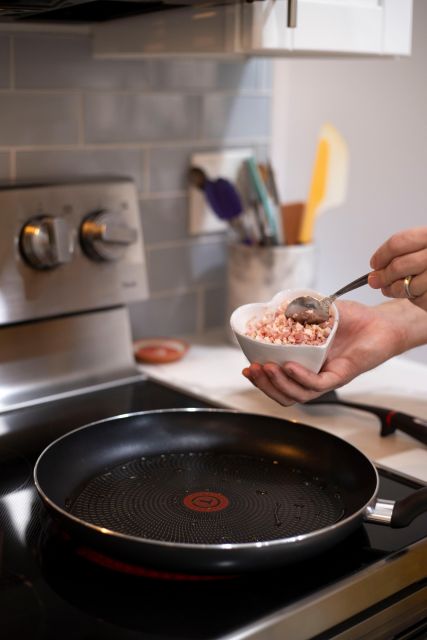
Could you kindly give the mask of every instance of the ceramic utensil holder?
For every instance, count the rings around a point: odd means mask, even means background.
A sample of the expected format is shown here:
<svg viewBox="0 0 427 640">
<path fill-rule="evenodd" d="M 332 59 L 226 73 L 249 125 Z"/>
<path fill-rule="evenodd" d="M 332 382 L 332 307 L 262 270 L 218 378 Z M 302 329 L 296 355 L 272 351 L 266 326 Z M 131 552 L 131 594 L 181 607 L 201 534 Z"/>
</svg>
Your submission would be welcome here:
<svg viewBox="0 0 427 640">
<path fill-rule="evenodd" d="M 269 301 L 275 294 L 284 289 L 295 288 L 314 288 L 315 276 L 315 248 L 313 244 L 285 246 L 257 247 L 240 244 L 229 244 L 228 249 L 227 272 L 227 324 L 229 340 L 236 344 L 236 340 L 228 324 L 228 320 L 235 309 L 244 304 Z"/>
</svg>

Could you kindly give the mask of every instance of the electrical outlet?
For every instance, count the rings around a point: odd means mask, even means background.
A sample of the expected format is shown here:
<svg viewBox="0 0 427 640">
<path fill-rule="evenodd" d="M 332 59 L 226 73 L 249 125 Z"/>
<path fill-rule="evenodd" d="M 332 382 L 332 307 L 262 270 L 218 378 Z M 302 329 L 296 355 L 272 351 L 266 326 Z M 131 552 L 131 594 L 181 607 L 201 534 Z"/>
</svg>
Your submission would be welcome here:
<svg viewBox="0 0 427 640">
<path fill-rule="evenodd" d="M 253 157 L 254 153 L 252 149 L 237 149 L 208 153 L 196 153 L 191 156 L 191 166 L 198 167 L 204 170 L 208 177 L 213 180 L 221 177 L 226 179 L 233 183 L 239 192 L 239 183 L 241 180 L 241 173 L 246 159 Z M 198 189 L 193 186 L 189 186 L 189 235 L 197 235 L 222 232 L 228 228 L 227 222 L 219 219 L 206 201 L 204 194 Z"/>
</svg>

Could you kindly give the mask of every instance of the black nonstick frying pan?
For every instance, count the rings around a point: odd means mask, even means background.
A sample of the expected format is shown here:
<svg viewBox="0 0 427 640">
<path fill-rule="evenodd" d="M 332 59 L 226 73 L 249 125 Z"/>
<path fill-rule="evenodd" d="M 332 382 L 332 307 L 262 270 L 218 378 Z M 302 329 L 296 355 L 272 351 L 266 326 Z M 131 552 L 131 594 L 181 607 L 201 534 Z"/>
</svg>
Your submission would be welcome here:
<svg viewBox="0 0 427 640">
<path fill-rule="evenodd" d="M 61 437 L 46 448 L 37 461 L 34 474 L 37 489 L 48 510 L 81 542 L 120 559 L 163 570 L 197 573 L 230 573 L 271 568 L 308 558 L 334 546 L 366 521 L 376 521 L 396 527 L 406 526 L 418 515 L 427 510 L 427 486 L 396 503 L 378 500 L 378 476 L 375 467 L 363 453 L 343 440 L 316 428 L 271 417 L 212 409 L 174 409 L 130 414 L 96 422 Z"/>
</svg>

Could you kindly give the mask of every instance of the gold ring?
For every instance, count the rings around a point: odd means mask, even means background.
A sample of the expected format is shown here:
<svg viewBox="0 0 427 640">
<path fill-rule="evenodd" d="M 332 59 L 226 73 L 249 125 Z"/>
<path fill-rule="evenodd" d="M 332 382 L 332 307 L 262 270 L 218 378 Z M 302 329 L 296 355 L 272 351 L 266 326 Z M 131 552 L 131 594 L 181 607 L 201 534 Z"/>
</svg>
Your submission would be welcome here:
<svg viewBox="0 0 427 640">
<path fill-rule="evenodd" d="M 407 298 L 409 299 L 413 299 L 417 296 L 412 295 L 410 291 L 410 284 L 413 277 L 414 276 L 407 276 L 404 280 L 404 290 Z"/>
</svg>

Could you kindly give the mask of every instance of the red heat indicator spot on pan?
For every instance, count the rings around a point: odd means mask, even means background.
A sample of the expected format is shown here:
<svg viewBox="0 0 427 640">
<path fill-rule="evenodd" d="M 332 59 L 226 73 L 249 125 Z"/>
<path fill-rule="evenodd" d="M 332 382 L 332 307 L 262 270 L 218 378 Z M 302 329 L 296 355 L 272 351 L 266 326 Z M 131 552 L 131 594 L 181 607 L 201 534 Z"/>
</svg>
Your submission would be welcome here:
<svg viewBox="0 0 427 640">
<path fill-rule="evenodd" d="M 203 512 L 207 512 L 220 511 L 226 508 L 229 504 L 228 498 L 223 494 L 215 492 L 202 491 L 200 492 L 195 492 L 188 495 L 184 498 L 183 503 L 186 507 L 194 511 Z"/>
</svg>

